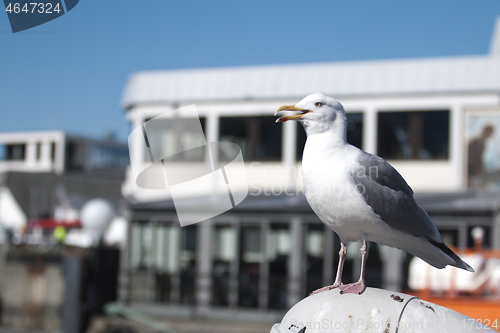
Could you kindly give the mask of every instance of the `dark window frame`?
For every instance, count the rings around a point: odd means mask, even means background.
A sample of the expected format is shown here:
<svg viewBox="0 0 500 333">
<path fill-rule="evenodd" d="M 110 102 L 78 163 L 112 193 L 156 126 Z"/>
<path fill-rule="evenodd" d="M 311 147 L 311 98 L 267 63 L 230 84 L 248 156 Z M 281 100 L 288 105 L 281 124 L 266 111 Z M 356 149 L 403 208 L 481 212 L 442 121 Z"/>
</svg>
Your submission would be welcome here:
<svg viewBox="0 0 500 333">
<path fill-rule="evenodd" d="M 389 160 L 423 161 L 440 160 L 450 160 L 451 130 L 451 113 L 449 109 L 429 109 L 427 110 L 415 109 L 410 110 L 377 110 L 377 117 L 376 139 L 377 145 L 377 155 Z M 431 121 L 432 113 L 434 116 Z"/>
<path fill-rule="evenodd" d="M 27 144 L 25 143 L 7 143 L 2 146 L 4 146 L 3 159 L 5 161 L 25 161 L 27 157 Z"/>
<path fill-rule="evenodd" d="M 281 161 L 282 157 L 282 126 L 276 125 L 274 116 L 260 115 L 250 116 L 219 116 L 219 140 L 222 141 L 232 142 L 238 144 L 242 150 L 242 156 L 245 161 L 257 161 L 274 162 Z"/>
</svg>

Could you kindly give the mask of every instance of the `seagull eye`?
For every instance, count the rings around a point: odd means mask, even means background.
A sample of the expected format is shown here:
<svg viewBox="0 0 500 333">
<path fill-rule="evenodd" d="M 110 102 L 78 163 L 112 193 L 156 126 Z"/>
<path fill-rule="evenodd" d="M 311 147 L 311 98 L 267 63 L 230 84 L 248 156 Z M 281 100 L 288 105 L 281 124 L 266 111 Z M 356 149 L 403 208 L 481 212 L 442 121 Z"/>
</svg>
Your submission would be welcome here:
<svg viewBox="0 0 500 333">
<path fill-rule="evenodd" d="M 320 102 L 316 102 L 315 105 L 315 106 L 320 107 L 324 104 Z"/>
</svg>

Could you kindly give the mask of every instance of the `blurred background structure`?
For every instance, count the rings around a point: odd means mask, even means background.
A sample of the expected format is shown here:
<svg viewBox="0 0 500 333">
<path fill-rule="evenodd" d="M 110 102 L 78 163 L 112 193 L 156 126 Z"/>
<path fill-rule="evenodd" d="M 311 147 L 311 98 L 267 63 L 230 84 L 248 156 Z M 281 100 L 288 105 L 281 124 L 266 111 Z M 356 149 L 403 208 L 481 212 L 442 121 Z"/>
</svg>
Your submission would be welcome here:
<svg viewBox="0 0 500 333">
<path fill-rule="evenodd" d="M 333 281 L 339 241 L 314 215 L 301 192 L 300 160 L 306 137 L 299 123 L 275 124 L 273 114 L 279 105 L 295 103 L 310 93 L 321 91 L 334 96 L 344 104 L 349 122 L 348 140 L 351 144 L 389 160 L 415 190 L 417 201 L 434 219 L 446 243 L 460 249 L 473 248 L 472 228 L 481 226 L 484 234 L 480 241 L 485 248 L 500 249 L 499 179 L 500 162 L 500 48 L 500 18 L 498 18 L 488 55 L 471 56 L 226 68 L 137 72 L 127 82 L 122 102 L 133 129 L 156 116 L 195 103 L 208 141 L 229 141 L 240 145 L 247 167 L 249 194 L 243 203 L 230 211 L 202 223 L 182 228 L 178 226 L 174 203 L 169 192 L 137 187 L 135 178 L 128 172 L 122 189 L 131 210 L 127 260 L 121 293 L 123 300 L 142 310 L 179 316 L 223 317 L 261 320 L 280 317 L 283 312 L 312 291 Z M 367 271 L 368 285 L 393 290 L 407 290 L 411 256 L 401 251 L 372 244 Z M 141 136 L 129 142 L 139 163 L 150 164 L 146 149 L 154 149 L 167 157 L 175 139 L 179 144 L 189 141 L 189 133 L 176 137 L 167 131 L 148 132 L 148 147 Z M 499 294 L 500 288 L 498 257 L 485 272 L 487 258 L 472 260 L 476 272 L 464 283 L 463 292 L 482 294 L 487 283 L 490 292 Z M 354 280 L 358 275 L 357 251 L 348 251 L 345 273 L 346 280 Z M 193 205 L 203 199 L 194 187 L 184 200 Z M 193 159 L 184 163 L 182 168 L 195 168 L 205 162 Z M 413 284 L 415 288 L 426 289 L 425 274 L 423 284 Z M 422 274 L 423 266 L 414 272 Z"/>
<path fill-rule="evenodd" d="M 60 329 L 62 324 L 61 312 L 64 300 L 68 293 L 64 291 L 67 283 L 64 266 L 67 247 L 89 248 L 93 244 L 93 236 L 89 230 L 83 229 L 79 213 L 89 200 L 98 197 L 105 198 L 118 209 L 124 205 L 120 189 L 129 160 L 127 146 L 112 140 L 99 140 L 69 135 L 61 131 L 44 131 L 40 132 L 22 132 L 0 133 L 0 230 L 2 249 L 0 284 L 0 318 L 2 326 L 11 327 L 53 330 Z M 127 222 L 121 217 L 116 217 L 106 236 L 107 243 L 116 246 L 123 244 Z M 83 250 L 79 255 L 83 257 L 87 256 Z"/>
<path fill-rule="evenodd" d="M 445 242 L 453 246 L 477 271 L 466 275 L 451 269 L 437 271 L 401 251 L 372 244 L 366 274 L 368 286 L 413 293 L 433 298 L 449 295 L 447 306 L 457 306 L 460 295 L 469 296 L 462 311 L 470 311 L 470 303 L 481 312 L 469 315 L 478 319 L 495 318 L 478 305 L 490 305 L 497 317 L 500 312 L 500 114 L 500 16 L 496 21 L 487 55 L 344 61 L 250 66 L 161 70 L 161 66 L 180 67 L 189 54 L 210 58 L 214 40 L 199 32 L 220 18 L 193 10 L 187 15 L 155 16 L 167 30 L 178 26 L 187 31 L 187 42 L 170 30 L 166 49 L 173 58 L 163 59 L 164 54 L 148 47 L 159 45 L 149 39 L 135 43 L 137 25 L 110 5 L 97 14 L 93 5 L 82 3 L 62 19 L 75 18 L 74 30 L 110 28 L 112 38 L 91 47 L 92 55 L 83 52 L 79 37 L 59 35 L 66 44 L 78 40 L 71 56 L 64 57 L 67 83 L 74 95 L 60 93 L 72 108 L 71 127 L 89 127 L 88 134 L 117 125 L 109 114 L 91 118 L 92 124 L 80 122 L 91 101 L 100 105 L 96 109 L 109 111 L 109 105 L 93 101 L 88 89 L 105 90 L 106 97 L 117 103 L 122 88 L 122 116 L 133 130 L 161 114 L 195 103 L 207 142 L 231 142 L 240 146 L 247 172 L 249 194 L 240 205 L 207 221 L 180 228 L 171 191 L 140 188 L 131 172 L 128 148 L 136 165 L 150 166 L 150 152 L 168 156 L 174 147 L 195 141 L 190 133 L 151 128 L 145 137 L 132 137 L 127 145 L 111 135 L 100 140 L 59 130 L 0 132 L 0 330 L 7 327 L 69 333 L 76 332 L 112 332 L 112 326 L 135 326 L 125 319 L 104 317 L 105 310 L 146 321 L 174 319 L 176 333 L 191 332 L 213 325 L 216 332 L 266 332 L 281 319 L 286 310 L 315 289 L 333 282 L 340 240 L 316 218 L 302 194 L 301 156 L 306 137 L 299 123 L 275 124 L 274 111 L 283 104 L 294 104 L 310 93 L 322 91 L 338 99 L 345 107 L 349 123 L 348 140 L 351 144 L 389 160 L 415 191 L 417 201 L 436 222 Z M 45 93 L 40 83 L 23 77 L 28 70 L 16 74 L 10 102 L 27 114 L 33 123 L 47 120 L 16 94 L 28 86 L 47 109 L 53 103 L 36 95 Z M 81 224 L 84 215 L 97 220 L 95 212 L 86 215 L 84 207 L 97 198 L 105 199 L 116 215 L 102 236 Z M 294 31 L 299 36 L 285 42 L 275 37 L 272 51 L 293 54 L 293 48 L 303 48 L 326 59 L 336 59 L 330 47 L 324 52 L 316 37 Z M 358 244 L 350 244 L 343 282 L 354 281 L 359 273 Z M 225 21 L 220 43 L 226 43 L 232 35 L 240 53 L 248 53 L 245 36 Z M 180 170 L 198 170 L 209 162 L 207 155 L 192 155 L 175 165 Z M 213 202 L 195 187 L 181 199 L 184 205 L 196 207 Z M 222 13 L 246 28 L 257 15 L 274 14 L 263 9 L 233 16 Z M 317 24 L 345 24 L 339 16 L 334 23 L 316 8 L 307 12 Z M 110 63 L 125 64 L 130 78 L 117 84 L 109 78 L 118 76 Z M 356 9 L 352 19 L 367 20 L 372 5 Z M 279 20 L 292 17 L 292 6 L 280 9 Z M 137 12 L 138 20 L 157 32 L 157 26 Z M 102 25 L 109 14 L 124 25 Z M 33 52 L 13 52 L 28 66 L 38 63 L 20 57 Z M 146 176 L 145 182 L 164 184 L 166 179 Z M 56 127 L 57 110 L 50 110 L 50 127 Z M 36 72 L 41 80 L 51 80 L 53 72 Z M 263 19 L 263 35 L 276 28 Z M 145 58 L 159 56 L 158 71 Z M 16 121 L 15 126 L 33 127 L 32 123 Z M 115 300 L 121 304 L 104 307 L 104 303 Z M 151 70 L 129 73 L 138 66 Z M 147 7 L 150 16 L 162 11 Z M 17 39 L 34 37 L 28 32 Z M 89 16 L 100 18 L 89 24 Z M 14 51 L 19 44 L 7 44 Z M 143 325 L 137 332 L 149 332 Z M 84 65 L 75 67 L 75 58 Z M 238 320 L 247 324 L 227 324 Z M 213 60 L 217 65 L 228 59 Z M 46 58 L 54 55 L 44 49 Z M 298 62 L 291 56 L 285 62 Z M 183 121 L 182 113 L 173 118 Z M 258 44 L 263 50 L 272 46 Z M 250 322 L 265 324 L 251 327 Z M 112 324 L 99 326 L 98 321 Z M 199 6 L 220 6 L 214 3 Z"/>
</svg>

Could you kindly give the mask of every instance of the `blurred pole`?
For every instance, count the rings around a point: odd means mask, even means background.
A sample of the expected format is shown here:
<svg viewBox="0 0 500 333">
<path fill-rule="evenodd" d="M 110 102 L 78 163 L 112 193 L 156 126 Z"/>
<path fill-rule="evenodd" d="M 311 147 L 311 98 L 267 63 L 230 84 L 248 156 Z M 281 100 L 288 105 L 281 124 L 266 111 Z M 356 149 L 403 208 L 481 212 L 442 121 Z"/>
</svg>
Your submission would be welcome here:
<svg viewBox="0 0 500 333">
<path fill-rule="evenodd" d="M 131 251 L 131 243 L 132 227 L 131 212 L 127 209 L 124 213 L 127 222 L 126 233 L 126 239 L 125 246 L 121 248 L 121 253 L 119 269 L 118 296 L 119 302 L 123 304 L 128 304 L 130 297 L 130 283 Z"/>
<path fill-rule="evenodd" d="M 197 256 L 196 289 L 196 294 L 197 312 L 200 317 L 205 317 L 208 313 L 212 297 L 212 244 L 212 220 L 207 220 L 197 225 L 198 230 L 197 245 Z"/>
<path fill-rule="evenodd" d="M 234 257 L 230 265 L 229 293 L 228 300 L 230 308 L 235 308 L 238 306 L 239 294 L 238 292 L 239 288 L 239 262 L 240 254 L 239 241 L 237 241 L 241 239 L 241 233 L 240 224 L 238 220 L 233 220 L 231 223 L 234 234 L 234 239 L 232 251 L 234 253 Z"/>
<path fill-rule="evenodd" d="M 83 272 L 84 267 L 83 258 L 75 256 L 65 256 L 63 260 L 65 287 L 63 313 L 63 333 L 82 333 L 82 304 L 81 300 L 82 296 Z"/>
<path fill-rule="evenodd" d="M 287 122 L 283 123 L 282 144 L 282 164 L 284 168 L 285 172 L 285 185 L 287 189 L 290 188 L 295 189 L 297 185 L 296 184 L 296 174 L 295 170 L 296 158 L 296 148 L 294 144 L 292 144 L 296 142 L 296 135 L 298 123 L 294 122 Z"/>
<path fill-rule="evenodd" d="M 323 285 L 331 285 L 334 280 L 334 265 L 335 239 L 334 232 L 326 226 L 324 227 L 325 235 L 325 247 L 323 263 Z"/>
<path fill-rule="evenodd" d="M 289 270 L 288 271 L 288 306 L 290 307 L 297 303 L 301 298 L 301 272 L 307 267 L 302 267 L 302 252 L 304 248 L 303 243 L 303 225 L 302 220 L 297 216 L 291 217 L 290 225 L 291 231 L 291 250 L 288 263 Z"/>
<path fill-rule="evenodd" d="M 377 115 L 377 108 L 373 105 L 369 105 L 365 110 L 364 114 L 365 120 L 363 127 L 363 131 L 362 135 L 363 141 L 362 146 L 365 151 L 372 154 L 376 154 L 377 150 L 377 126 L 378 122 Z"/>
<path fill-rule="evenodd" d="M 383 280 L 382 281 L 384 289 L 394 291 L 400 291 L 402 287 L 402 270 L 404 258 L 402 251 L 398 249 L 390 247 L 382 247 L 381 252 L 383 260 L 382 264 L 383 276 L 382 274 Z"/>
<path fill-rule="evenodd" d="M 262 256 L 260 265 L 258 295 L 259 308 L 263 310 L 267 309 L 269 298 L 269 263 L 267 255 L 268 250 L 267 247 L 267 235 L 269 235 L 270 227 L 269 221 L 266 221 L 261 224 L 260 229 L 260 251 Z"/>
<path fill-rule="evenodd" d="M 494 249 L 500 249 L 500 212 L 496 212 L 494 215 L 493 219 L 493 223 L 491 235 L 491 242 L 493 250 Z"/>
<path fill-rule="evenodd" d="M 95 248 L 85 249 L 73 249 L 63 257 L 64 281 L 65 285 L 63 309 L 63 333 L 84 333 L 89 325 L 92 316 L 103 313 L 104 304 L 108 302 L 113 302 L 117 300 L 118 274 L 120 251 L 117 249 L 99 246 Z"/>
</svg>

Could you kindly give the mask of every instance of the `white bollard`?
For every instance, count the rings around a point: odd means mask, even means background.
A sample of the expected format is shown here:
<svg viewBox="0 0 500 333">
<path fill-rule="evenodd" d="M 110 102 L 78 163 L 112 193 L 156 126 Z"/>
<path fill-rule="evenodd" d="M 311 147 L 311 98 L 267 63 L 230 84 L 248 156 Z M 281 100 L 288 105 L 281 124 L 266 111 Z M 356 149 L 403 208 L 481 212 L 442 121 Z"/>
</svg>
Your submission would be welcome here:
<svg viewBox="0 0 500 333">
<path fill-rule="evenodd" d="M 414 296 L 368 287 L 362 295 L 348 294 L 341 295 L 338 289 L 323 292 L 305 298 L 290 309 L 279 324 L 273 326 L 270 333 L 311 333 L 356 332 L 405 333 L 414 332 L 425 333 L 429 332 L 438 333 L 485 332 L 495 332 L 494 330 L 467 316 L 444 307 L 424 301 Z"/>
</svg>

